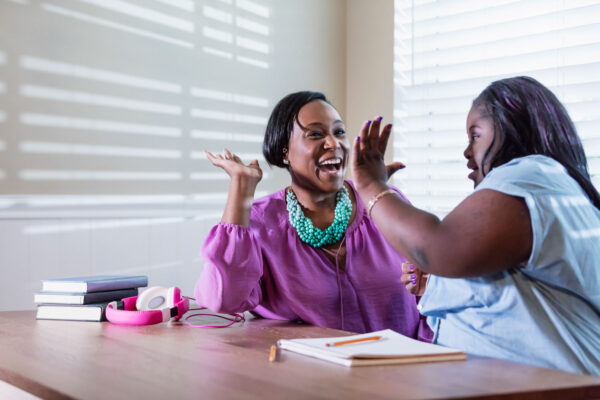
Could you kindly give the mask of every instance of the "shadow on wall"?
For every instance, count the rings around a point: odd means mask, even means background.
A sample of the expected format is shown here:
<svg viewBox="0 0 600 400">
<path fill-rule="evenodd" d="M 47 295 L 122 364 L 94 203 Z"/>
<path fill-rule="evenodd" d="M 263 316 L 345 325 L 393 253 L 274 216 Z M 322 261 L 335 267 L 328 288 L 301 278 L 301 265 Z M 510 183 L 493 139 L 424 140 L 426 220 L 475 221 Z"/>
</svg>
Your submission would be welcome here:
<svg viewBox="0 0 600 400">
<path fill-rule="evenodd" d="M 0 310 L 33 308 L 33 293 L 40 289 L 40 279 L 106 273 L 132 273 L 149 275 L 151 285 L 178 285 L 190 297 L 202 263 L 198 253 L 205 235 L 220 218 L 228 185 L 228 175 L 210 165 L 202 150 L 220 151 L 226 146 L 247 162 L 257 158 L 262 164 L 262 136 L 274 97 L 280 93 L 273 78 L 272 2 L 267 0 L 160 0 L 136 3 L 118 0 L 43 1 L 15 0 L 0 2 L 0 263 L 12 271 L 0 286 Z M 273 172 L 267 173 L 257 197 L 280 187 L 282 177 Z"/>
</svg>

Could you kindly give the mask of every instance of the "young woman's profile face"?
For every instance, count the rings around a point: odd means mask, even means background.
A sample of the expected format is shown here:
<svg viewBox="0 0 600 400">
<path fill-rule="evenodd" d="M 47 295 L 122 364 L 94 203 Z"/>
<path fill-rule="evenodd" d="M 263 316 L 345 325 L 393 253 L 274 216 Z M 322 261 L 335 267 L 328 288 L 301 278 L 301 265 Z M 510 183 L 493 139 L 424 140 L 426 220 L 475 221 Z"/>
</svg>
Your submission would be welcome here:
<svg viewBox="0 0 600 400">
<path fill-rule="evenodd" d="M 485 168 L 482 164 L 483 158 L 494 138 L 494 127 L 492 117 L 488 114 L 482 106 L 473 106 L 470 111 L 467 117 L 467 133 L 469 143 L 463 154 L 468 159 L 467 167 L 473 171 L 468 175 L 469 179 L 473 180 L 475 188 L 484 179 L 484 173 L 489 172 L 490 168 L 489 162 L 495 152 L 494 148 L 487 157 Z"/>
<path fill-rule="evenodd" d="M 334 192 L 339 190 L 343 184 L 344 175 L 349 155 L 349 145 L 345 130 L 344 124 L 339 114 L 333 106 L 321 100 L 314 100 L 303 106 L 300 110 L 288 143 L 288 152 L 286 157 L 288 161 L 293 181 L 297 184 L 324 192 Z"/>
</svg>

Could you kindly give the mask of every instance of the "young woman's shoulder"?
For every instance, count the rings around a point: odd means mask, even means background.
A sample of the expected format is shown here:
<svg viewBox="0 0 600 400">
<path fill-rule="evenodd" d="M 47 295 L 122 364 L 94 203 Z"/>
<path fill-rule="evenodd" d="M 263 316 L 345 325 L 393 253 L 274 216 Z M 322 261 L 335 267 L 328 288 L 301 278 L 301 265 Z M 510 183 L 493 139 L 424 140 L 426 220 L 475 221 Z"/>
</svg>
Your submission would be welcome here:
<svg viewBox="0 0 600 400">
<path fill-rule="evenodd" d="M 500 170 L 504 173 L 527 173 L 539 171 L 539 172 L 552 174 L 566 172 L 566 169 L 557 161 L 550 157 L 537 154 L 516 158 L 500 166 L 493 169 L 490 173 L 498 174 Z"/>
<path fill-rule="evenodd" d="M 500 166 L 496 167 L 489 172 L 476 190 L 500 188 L 505 186 L 512 185 L 528 190 L 541 190 L 543 189 L 565 191 L 563 190 L 572 190 L 578 186 L 576 182 L 569 176 L 565 168 L 557 161 L 549 157 L 541 155 L 531 155 L 523 157 L 516 158 Z"/>
</svg>

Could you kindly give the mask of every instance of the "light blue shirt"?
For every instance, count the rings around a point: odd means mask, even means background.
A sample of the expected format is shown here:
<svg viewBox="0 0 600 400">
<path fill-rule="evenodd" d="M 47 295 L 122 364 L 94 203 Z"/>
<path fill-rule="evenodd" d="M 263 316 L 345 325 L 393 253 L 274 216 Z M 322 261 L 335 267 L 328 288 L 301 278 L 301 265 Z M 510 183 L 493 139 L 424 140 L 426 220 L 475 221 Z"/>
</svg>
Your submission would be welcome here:
<svg viewBox="0 0 600 400">
<path fill-rule="evenodd" d="M 460 349 L 472 354 L 503 359 L 573 372 L 600 375 L 600 211 L 593 206 L 576 181 L 571 178 L 561 164 L 545 156 L 533 155 L 516 159 L 492 170 L 475 190 L 491 189 L 524 199 L 529 210 L 533 235 L 532 251 L 525 267 L 512 268 L 489 276 L 465 279 L 454 279 L 430 276 L 426 291 L 418 305 L 434 332 L 434 343 Z"/>
</svg>

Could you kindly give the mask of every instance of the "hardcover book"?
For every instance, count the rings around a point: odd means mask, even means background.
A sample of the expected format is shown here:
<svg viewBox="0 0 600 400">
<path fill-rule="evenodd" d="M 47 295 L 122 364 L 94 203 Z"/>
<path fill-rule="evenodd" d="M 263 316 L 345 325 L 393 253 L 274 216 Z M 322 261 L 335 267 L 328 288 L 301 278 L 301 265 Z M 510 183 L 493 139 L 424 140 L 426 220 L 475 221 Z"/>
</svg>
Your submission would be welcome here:
<svg viewBox="0 0 600 400">
<path fill-rule="evenodd" d="M 464 360 L 467 354 L 459 350 L 419 341 L 402 335 L 394 331 L 388 329 L 359 335 L 340 337 L 281 340 L 277 341 L 279 348 L 346 366 L 360 366 L 428 362 Z"/>
<path fill-rule="evenodd" d="M 106 291 L 130 288 L 135 288 L 147 286 L 148 282 L 147 276 L 115 275 L 100 275 L 93 276 L 66 278 L 45 280 L 42 281 L 42 292 L 58 292 L 85 293 Z"/>
<path fill-rule="evenodd" d="M 138 288 L 131 288 L 129 289 L 115 290 L 98 292 L 84 293 L 58 292 L 39 292 L 34 295 L 34 302 L 37 304 L 41 304 L 45 303 L 50 304 L 91 304 L 95 303 L 108 302 L 138 295 Z"/>
<path fill-rule="evenodd" d="M 57 305 L 43 304 L 38 306 L 37 310 L 36 319 L 41 320 L 60 320 L 83 321 L 88 321 L 97 322 L 106 320 L 105 314 L 106 306 L 110 303 L 106 302 L 107 303 L 101 303 L 82 305 Z"/>
</svg>

